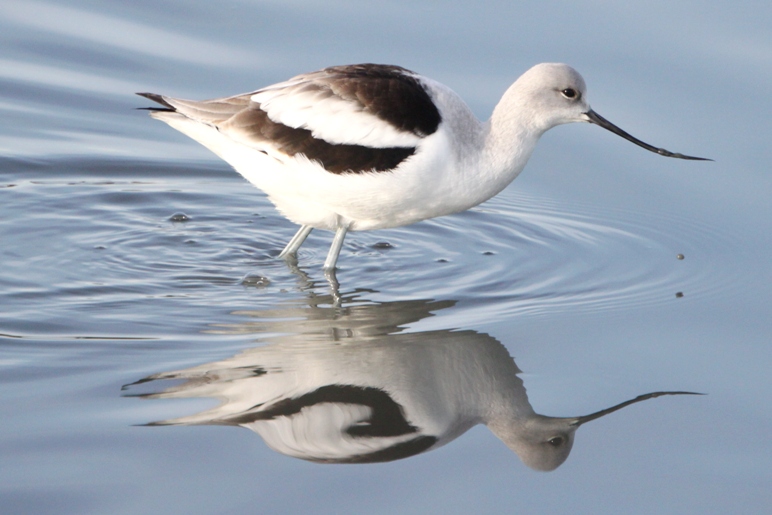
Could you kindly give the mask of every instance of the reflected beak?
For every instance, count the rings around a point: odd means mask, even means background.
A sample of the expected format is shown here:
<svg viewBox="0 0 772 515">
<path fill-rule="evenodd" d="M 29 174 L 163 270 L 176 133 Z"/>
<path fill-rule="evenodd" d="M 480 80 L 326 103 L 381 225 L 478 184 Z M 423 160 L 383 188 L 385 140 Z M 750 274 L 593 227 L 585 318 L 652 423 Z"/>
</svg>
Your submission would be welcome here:
<svg viewBox="0 0 772 515">
<path fill-rule="evenodd" d="M 608 414 L 612 413 L 632 404 L 665 395 L 705 395 L 703 394 L 694 392 L 678 391 L 665 391 L 661 392 L 654 392 L 641 395 L 635 398 L 603 410 L 584 416 L 574 418 L 569 425 L 577 427 L 585 423 L 602 417 Z M 688 159 L 701 159 L 699 158 L 691 158 L 685 157 Z M 681 155 L 676 155 L 672 157 L 678 157 Z"/>
<path fill-rule="evenodd" d="M 583 114 L 589 122 L 597 125 L 628 140 L 645 149 L 663 156 L 689 160 L 698 160 L 713 161 L 711 159 L 689 156 L 683 154 L 671 152 L 662 148 L 658 148 L 648 144 L 634 137 L 610 122 L 591 109 Z"/>
</svg>

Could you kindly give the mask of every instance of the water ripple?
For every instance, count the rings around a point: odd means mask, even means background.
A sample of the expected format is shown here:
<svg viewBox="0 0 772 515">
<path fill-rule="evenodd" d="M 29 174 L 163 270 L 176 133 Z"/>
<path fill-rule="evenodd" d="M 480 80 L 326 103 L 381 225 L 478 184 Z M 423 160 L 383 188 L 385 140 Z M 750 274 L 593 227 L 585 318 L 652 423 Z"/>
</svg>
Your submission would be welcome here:
<svg viewBox="0 0 772 515">
<path fill-rule="evenodd" d="M 330 288 L 320 272 L 332 234 L 315 231 L 299 252 L 297 270 L 276 257 L 296 228 L 275 211 L 263 194 L 231 172 L 136 162 L 75 164 L 66 161 L 50 166 L 10 162 L 8 166 L 27 170 L 6 176 L 15 209 L 25 213 L 25 232 L 21 234 L 8 222 L 3 230 L 14 235 L 15 247 L 4 250 L 7 288 L 20 310 L 46 301 L 61 328 L 72 324 L 67 311 L 75 308 L 92 313 L 109 313 L 117 319 L 130 311 L 153 327 L 168 323 L 184 328 L 186 321 L 155 320 L 153 306 L 162 303 L 181 316 L 216 305 L 225 310 L 274 304 L 283 295 Z M 495 199 L 471 211 L 392 230 L 350 234 L 340 258 L 338 275 L 342 292 L 372 290 L 372 301 L 419 298 L 454 299 L 466 305 L 465 315 L 481 321 L 517 315 L 572 311 L 628 309 L 656 303 L 689 301 L 710 295 L 729 295 L 743 290 L 744 276 L 726 263 L 726 250 L 737 244 L 732 237 L 707 224 L 673 212 L 646 213 L 539 197 L 511 188 Z M 146 305 L 148 311 L 136 315 L 137 305 Z M 45 278 L 57 276 L 60 282 L 51 285 Z M 188 221 L 175 221 L 182 212 Z"/>
<path fill-rule="evenodd" d="M 382 269 L 390 276 L 389 268 L 398 268 L 397 276 L 376 289 L 400 290 L 408 295 L 428 289 L 435 296 L 445 296 L 495 309 L 499 316 L 570 309 L 605 310 L 624 307 L 628 308 L 687 297 L 691 299 L 736 291 L 744 279 L 740 272 L 727 272 L 719 252 L 737 243 L 733 238 L 709 225 L 673 212 L 648 213 L 563 202 L 511 190 L 478 208 L 456 216 L 443 218 L 392 231 L 393 239 L 387 238 L 400 251 L 386 253 Z M 347 259 L 342 266 L 353 268 L 361 264 Z M 352 271 L 358 283 L 369 275 Z M 359 253 L 372 253 L 363 244 Z"/>
</svg>

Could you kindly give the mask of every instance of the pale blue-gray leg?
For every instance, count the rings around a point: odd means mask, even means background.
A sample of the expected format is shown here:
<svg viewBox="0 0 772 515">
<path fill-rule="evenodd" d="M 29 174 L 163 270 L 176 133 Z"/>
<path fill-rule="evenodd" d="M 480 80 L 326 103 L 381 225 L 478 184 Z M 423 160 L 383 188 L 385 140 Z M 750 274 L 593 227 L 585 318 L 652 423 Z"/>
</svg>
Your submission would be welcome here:
<svg viewBox="0 0 772 515">
<path fill-rule="evenodd" d="M 339 291 L 339 283 L 336 276 L 336 272 L 335 267 L 331 269 L 325 269 L 324 274 L 329 284 L 332 297 L 332 305 L 335 307 L 339 307 L 341 304 L 341 299 Z"/>
<path fill-rule="evenodd" d="M 313 227 L 306 225 L 302 225 L 300 228 L 284 249 L 278 256 L 282 258 L 292 255 L 294 255 L 299 248 L 313 229 Z"/>
<path fill-rule="evenodd" d="M 331 246 L 324 264 L 324 270 L 334 270 L 336 266 L 336 263 L 346 235 L 348 228 L 347 226 L 339 226 L 337 229 Z"/>
</svg>

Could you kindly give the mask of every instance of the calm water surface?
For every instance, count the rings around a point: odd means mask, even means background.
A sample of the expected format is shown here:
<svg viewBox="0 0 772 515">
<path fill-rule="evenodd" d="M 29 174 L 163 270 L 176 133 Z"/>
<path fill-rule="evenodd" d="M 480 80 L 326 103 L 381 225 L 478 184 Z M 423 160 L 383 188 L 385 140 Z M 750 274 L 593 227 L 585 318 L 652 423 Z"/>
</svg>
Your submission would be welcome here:
<svg viewBox="0 0 772 515">
<path fill-rule="evenodd" d="M 757 104 L 772 86 L 772 43 L 765 22 L 772 13 L 765 3 L 595 5 L 570 7 L 550 2 L 527 8 L 498 2 L 468 3 L 250 2 L 52 2 L 8 0 L 0 8 L 0 363 L 0 500 L 6 513 L 428 513 L 566 513 L 762 513 L 772 504 L 770 424 L 770 191 L 769 112 Z M 525 69 L 540 61 L 568 61 L 585 75 L 595 110 L 648 142 L 716 160 L 713 164 L 662 159 L 590 126 L 563 127 L 547 133 L 523 175 L 498 197 L 468 212 L 397 229 L 349 235 L 339 261 L 340 302 L 337 306 L 321 269 L 332 234 L 314 232 L 292 268 L 276 257 L 296 228 L 277 213 L 262 194 L 193 142 L 148 117 L 135 90 L 201 99 L 239 93 L 326 65 L 368 61 L 402 64 L 451 85 L 485 119 L 505 88 Z M 526 446 L 524 436 L 546 418 L 588 415 L 645 393 L 667 390 L 707 393 L 649 399 L 578 428 L 570 457 L 553 472 L 541 472 L 556 446 Z"/>
</svg>

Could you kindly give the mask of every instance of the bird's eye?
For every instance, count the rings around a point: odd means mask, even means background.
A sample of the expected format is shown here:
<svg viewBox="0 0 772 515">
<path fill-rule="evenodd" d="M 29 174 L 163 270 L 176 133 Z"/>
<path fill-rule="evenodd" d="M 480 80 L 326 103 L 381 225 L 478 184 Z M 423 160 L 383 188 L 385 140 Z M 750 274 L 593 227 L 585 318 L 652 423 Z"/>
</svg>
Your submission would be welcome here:
<svg viewBox="0 0 772 515">
<path fill-rule="evenodd" d="M 578 94 L 576 90 L 571 88 L 567 88 L 561 91 L 561 92 L 563 96 L 569 99 L 573 99 L 578 97 Z"/>
<path fill-rule="evenodd" d="M 556 437 L 551 438 L 547 441 L 551 446 L 556 447 L 562 446 L 565 440 L 564 437 L 560 436 L 556 436 Z"/>
</svg>

